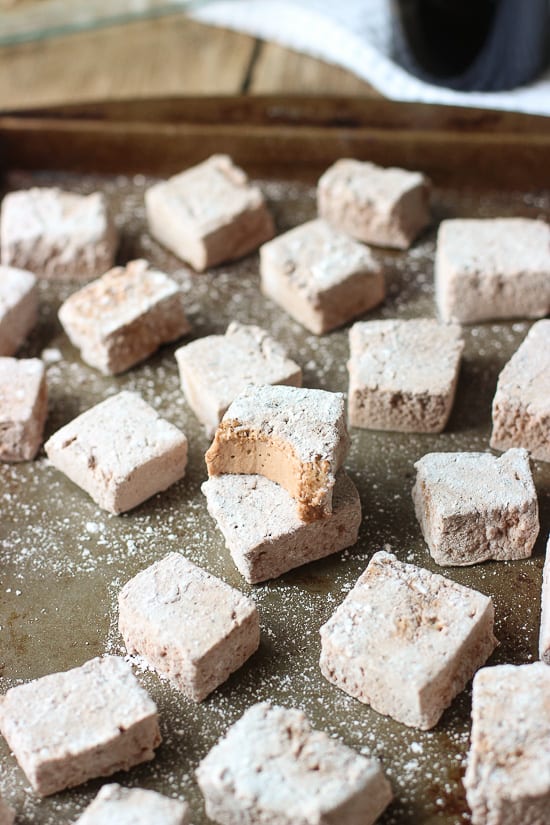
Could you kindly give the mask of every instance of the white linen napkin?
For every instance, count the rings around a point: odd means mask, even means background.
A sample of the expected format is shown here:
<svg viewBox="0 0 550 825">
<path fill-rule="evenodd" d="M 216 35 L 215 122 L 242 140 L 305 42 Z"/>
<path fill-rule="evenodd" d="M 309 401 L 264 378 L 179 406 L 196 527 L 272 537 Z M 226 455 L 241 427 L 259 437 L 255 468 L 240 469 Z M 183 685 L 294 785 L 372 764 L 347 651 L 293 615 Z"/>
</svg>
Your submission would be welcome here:
<svg viewBox="0 0 550 825">
<path fill-rule="evenodd" d="M 485 93 L 477 92 L 458 92 L 429 84 L 414 77 L 398 65 L 392 56 L 390 16 L 388 0 L 269 0 L 213 0 L 191 12 L 196 20 L 241 31 L 269 40 L 346 68 L 370 83 L 382 94 L 390 99 L 500 109 L 550 116 L 550 68 L 533 83 L 510 91 Z"/>
</svg>

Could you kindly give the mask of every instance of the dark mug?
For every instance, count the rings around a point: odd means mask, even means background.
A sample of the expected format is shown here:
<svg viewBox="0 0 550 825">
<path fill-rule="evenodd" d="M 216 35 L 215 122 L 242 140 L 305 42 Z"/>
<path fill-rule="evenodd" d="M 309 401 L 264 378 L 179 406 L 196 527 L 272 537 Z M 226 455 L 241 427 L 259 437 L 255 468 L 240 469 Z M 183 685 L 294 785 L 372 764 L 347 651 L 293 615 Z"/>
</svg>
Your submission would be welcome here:
<svg viewBox="0 0 550 825">
<path fill-rule="evenodd" d="M 498 91 L 513 88 L 527 83 L 539 74 L 547 62 L 548 52 L 549 0 L 392 0 L 392 10 L 395 59 L 410 72 L 427 82 L 457 90 L 474 91 Z"/>
</svg>

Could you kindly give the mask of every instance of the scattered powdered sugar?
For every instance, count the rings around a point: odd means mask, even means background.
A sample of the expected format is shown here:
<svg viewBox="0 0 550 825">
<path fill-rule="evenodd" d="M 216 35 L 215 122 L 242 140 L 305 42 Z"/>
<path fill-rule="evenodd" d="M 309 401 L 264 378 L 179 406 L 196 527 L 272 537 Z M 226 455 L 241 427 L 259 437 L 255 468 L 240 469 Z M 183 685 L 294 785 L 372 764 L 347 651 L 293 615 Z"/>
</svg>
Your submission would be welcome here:
<svg viewBox="0 0 550 825">
<path fill-rule="evenodd" d="M 56 317 L 57 308 L 76 286 L 40 283 L 40 320 L 22 355 L 42 357 L 46 364 L 50 399 L 46 437 L 92 405 L 123 389 L 135 391 L 190 438 L 187 477 L 126 515 L 110 516 L 49 464 L 42 451 L 35 462 L 0 466 L 0 690 L 47 673 L 67 669 L 105 652 L 127 656 L 117 630 L 117 596 L 122 585 L 142 569 L 174 549 L 256 600 L 263 635 L 259 652 L 202 704 L 194 705 L 136 656 L 131 658 L 138 677 L 158 704 L 164 741 L 153 761 L 115 778 L 130 786 L 147 786 L 190 800 L 194 825 L 207 822 L 194 776 L 195 766 L 227 728 L 255 701 L 268 700 L 302 709 L 314 724 L 359 751 L 379 757 L 391 781 L 397 799 L 380 821 L 381 825 L 420 825 L 432 820 L 448 825 L 469 821 L 461 782 L 468 745 L 470 702 L 469 688 L 458 697 L 433 731 L 418 732 L 385 718 L 328 684 L 319 672 L 319 629 L 346 596 L 376 549 L 390 549 L 403 561 L 415 563 L 495 597 L 496 634 L 501 643 L 491 662 L 527 662 L 537 655 L 538 606 L 542 561 L 542 539 L 532 559 L 521 562 L 490 563 L 471 568 L 436 568 L 422 541 L 411 499 L 415 461 L 429 451 L 488 450 L 491 402 L 498 372 L 529 330 L 528 322 L 489 324 L 464 328 L 466 347 L 455 406 L 446 432 L 438 436 L 353 430 L 347 468 L 360 493 L 364 512 L 358 544 L 353 548 L 256 587 L 247 586 L 234 567 L 222 537 L 208 513 L 199 487 L 206 476 L 203 454 L 210 443 L 182 397 L 174 352 L 180 342 L 165 347 L 143 364 L 116 378 L 103 376 L 84 364 L 63 334 Z M 260 293 L 257 254 L 197 276 L 147 234 L 142 192 L 152 181 L 142 176 L 102 178 L 20 174 L 9 181 L 11 188 L 57 184 L 85 193 L 101 187 L 114 209 L 122 232 L 119 263 L 142 255 L 177 280 L 186 294 L 186 312 L 194 327 L 190 338 L 223 333 L 231 320 L 262 325 L 304 369 L 304 386 L 346 392 L 347 329 L 319 337 L 309 334 Z M 432 267 L 436 231 L 430 230 L 406 253 L 374 250 L 387 271 L 389 298 L 367 318 L 434 317 Z M 4 741 L 0 741 L 0 793 L 16 807 L 20 824 L 51 825 L 74 820 L 97 792 L 101 780 L 42 801 L 32 793 Z M 531 214 L 549 208 L 549 197 L 436 193 L 435 216 Z M 262 182 L 281 231 L 315 216 L 314 190 L 300 183 Z M 534 465 L 542 515 L 548 524 L 550 479 L 549 466 Z"/>
</svg>

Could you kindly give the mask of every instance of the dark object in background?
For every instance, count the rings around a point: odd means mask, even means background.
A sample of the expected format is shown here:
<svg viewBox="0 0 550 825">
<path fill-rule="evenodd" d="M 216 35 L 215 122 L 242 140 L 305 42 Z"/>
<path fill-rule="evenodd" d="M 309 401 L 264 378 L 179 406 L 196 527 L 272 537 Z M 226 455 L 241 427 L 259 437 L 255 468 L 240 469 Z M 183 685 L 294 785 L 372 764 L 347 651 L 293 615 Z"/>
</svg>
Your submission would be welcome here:
<svg viewBox="0 0 550 825">
<path fill-rule="evenodd" d="M 458 90 L 473 91 L 497 91 L 514 88 L 530 81 L 543 69 L 548 57 L 548 30 L 549 8 L 548 0 L 392 0 L 395 59 L 406 69 L 424 81 Z"/>
</svg>

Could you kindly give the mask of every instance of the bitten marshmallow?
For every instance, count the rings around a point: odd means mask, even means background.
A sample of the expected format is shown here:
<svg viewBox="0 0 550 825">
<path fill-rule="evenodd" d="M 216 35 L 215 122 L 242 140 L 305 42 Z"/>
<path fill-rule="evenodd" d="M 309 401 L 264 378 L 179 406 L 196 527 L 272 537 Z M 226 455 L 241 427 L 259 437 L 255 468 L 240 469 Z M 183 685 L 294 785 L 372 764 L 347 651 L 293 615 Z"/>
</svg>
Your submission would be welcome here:
<svg viewBox="0 0 550 825">
<path fill-rule="evenodd" d="M 332 513 L 332 496 L 337 472 L 342 466 L 349 448 L 349 437 L 346 430 L 343 395 L 337 393 L 284 386 L 250 387 L 232 403 L 224 416 L 206 456 L 209 477 L 226 473 L 243 474 L 259 474 L 280 484 L 297 502 L 299 516 L 305 521 L 313 521 Z"/>
</svg>

